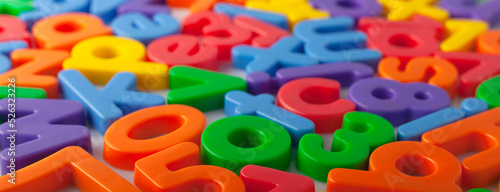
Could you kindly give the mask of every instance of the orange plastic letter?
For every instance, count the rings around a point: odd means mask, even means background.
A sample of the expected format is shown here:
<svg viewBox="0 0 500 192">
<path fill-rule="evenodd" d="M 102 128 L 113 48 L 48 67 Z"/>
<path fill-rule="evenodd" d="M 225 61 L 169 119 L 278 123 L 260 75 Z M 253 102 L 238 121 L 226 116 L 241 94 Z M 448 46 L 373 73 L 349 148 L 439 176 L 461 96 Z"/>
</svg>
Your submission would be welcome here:
<svg viewBox="0 0 500 192">
<path fill-rule="evenodd" d="M 478 52 L 482 53 L 499 54 L 500 54 L 500 30 L 491 30 L 482 34 L 478 39 L 477 45 L 478 51 Z"/>
<path fill-rule="evenodd" d="M 109 127 L 104 137 L 104 151 L 103 156 L 106 161 L 111 165 L 121 169 L 133 170 L 136 161 L 182 142 L 192 142 L 199 145 L 201 138 L 201 134 L 204 128 L 206 119 L 203 113 L 197 109 L 186 105 L 164 105 L 162 106 L 152 107 L 140 110 L 127 115 L 116 121 Z"/>
<path fill-rule="evenodd" d="M 440 87 L 447 91 L 451 98 L 455 96 L 458 83 L 458 71 L 454 65 L 447 60 L 430 57 L 417 57 L 410 60 L 406 66 L 397 58 L 393 57 L 389 57 L 383 59 L 379 64 L 379 76 L 382 77 L 399 81 L 405 83 L 418 81 L 423 82 L 427 82 L 432 85 Z"/>
<path fill-rule="evenodd" d="M 75 44 L 82 40 L 96 36 L 112 34 L 112 30 L 104 25 L 101 19 L 90 14 L 82 13 L 70 13 L 68 14 L 64 14 L 48 17 L 36 23 L 33 28 L 33 33 L 38 47 L 45 49 L 57 49 L 70 51 Z"/>
<path fill-rule="evenodd" d="M 65 51 L 37 50 L 33 49 L 25 49 L 14 51 L 11 55 L 11 57 L 14 68 L 11 70 L 0 75 L 0 85 L 9 85 L 8 78 L 16 77 L 16 86 L 23 87 L 37 88 L 44 89 L 47 94 L 47 98 L 58 98 L 59 91 L 57 78 L 57 74 L 62 68 L 62 62 L 70 55 Z"/>
<path fill-rule="evenodd" d="M 93 157 L 82 148 L 74 146 L 69 146 L 35 163 L 16 172 L 16 184 L 6 183 L 11 178 L 10 174 L 0 177 L 1 182 L 6 184 L 0 184 L 0 191 L 4 192 L 39 191 L 56 191 L 64 188 L 72 184 L 76 186 L 80 191 L 87 192 L 108 192 L 117 191 L 140 192 L 137 188 L 109 168 L 101 162 Z"/>
<path fill-rule="evenodd" d="M 152 155 L 137 161 L 134 173 L 134 183 L 143 191 L 164 191 L 175 192 L 198 191 L 240 192 L 244 192 L 245 188 L 244 184 L 240 178 L 232 172 L 224 168 L 208 165 L 201 165 L 198 145 L 186 142 L 176 145 Z"/>
<path fill-rule="evenodd" d="M 422 137 L 422 142 L 429 143 L 443 148 L 456 155 L 464 153 L 468 151 L 480 151 L 480 152 L 463 160 L 462 165 L 463 174 L 462 175 L 462 186 L 469 188 L 481 188 L 499 181 L 500 177 L 500 108 L 494 108 L 490 110 L 451 124 L 447 125 L 426 133 Z"/>
<path fill-rule="evenodd" d="M 451 153 L 441 148 L 425 143 L 410 141 L 403 141 L 390 143 L 377 148 L 372 154 L 370 158 L 369 171 L 356 170 L 339 168 L 330 171 L 327 186 L 327 192 L 348 192 L 359 191 L 382 192 L 391 192 L 395 191 L 400 192 L 462 192 L 460 185 L 460 173 L 461 175 L 460 163 Z"/>
</svg>

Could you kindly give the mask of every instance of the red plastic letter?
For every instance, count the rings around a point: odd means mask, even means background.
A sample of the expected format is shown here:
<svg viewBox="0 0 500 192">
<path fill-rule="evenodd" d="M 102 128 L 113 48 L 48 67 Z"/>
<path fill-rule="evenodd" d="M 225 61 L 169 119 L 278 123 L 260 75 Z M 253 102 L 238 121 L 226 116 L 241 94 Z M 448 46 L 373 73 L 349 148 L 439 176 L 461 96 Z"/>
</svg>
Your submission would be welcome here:
<svg viewBox="0 0 500 192">
<path fill-rule="evenodd" d="M 183 65 L 211 70 L 217 70 L 219 66 L 217 56 L 218 51 L 216 47 L 200 45 L 200 40 L 198 37 L 190 35 L 173 35 L 171 36 L 164 37 L 155 40 L 148 45 L 147 52 L 148 59 L 155 62 L 167 64 L 171 67 L 179 65 Z"/>
<path fill-rule="evenodd" d="M 252 33 L 247 30 L 232 24 L 231 19 L 227 15 L 210 12 L 202 12 L 188 16 L 183 22 L 183 33 L 194 35 L 203 35 L 203 41 L 202 39 L 204 45 L 217 47 L 218 53 L 218 59 L 222 61 L 228 61 L 231 57 L 231 51 L 232 47 L 241 44 L 250 44 L 252 37 Z"/>
<path fill-rule="evenodd" d="M 314 180 L 306 176 L 299 175 L 287 172 L 265 167 L 254 165 L 247 165 L 241 169 L 240 176 L 245 184 L 246 192 L 291 192 L 291 191 L 298 192 L 315 192 L 315 185 Z"/>
<path fill-rule="evenodd" d="M 323 78 L 304 78 L 289 82 L 280 88 L 277 95 L 277 103 L 280 107 L 313 121 L 315 125 L 315 133 L 332 133 L 336 130 L 341 128 L 344 114 L 348 112 L 355 111 L 355 104 L 348 100 L 342 99 L 339 100 L 340 89 L 340 85 L 337 81 Z"/>
<path fill-rule="evenodd" d="M 458 93 L 463 97 L 474 97 L 477 87 L 483 82 L 490 78 L 500 74 L 500 66 L 497 61 L 500 61 L 500 55 L 492 54 L 467 53 L 455 52 L 440 52 L 436 54 L 436 57 L 446 59 L 455 65 L 460 75 L 459 82 L 459 88 Z"/>
<path fill-rule="evenodd" d="M 439 37 L 441 34 L 443 26 L 438 22 L 423 16 L 416 16 L 410 21 L 389 21 L 376 18 L 361 18 L 358 22 L 359 30 L 366 32 L 369 39 L 368 42 L 368 46 L 380 50 L 384 56 L 389 56 L 396 57 L 406 63 L 410 59 L 417 56 L 429 56 L 438 51 L 439 51 Z"/>
<path fill-rule="evenodd" d="M 0 15 L 0 42 L 7 41 L 19 40 L 24 41 L 29 45 L 31 45 L 31 39 L 30 35 L 26 30 L 27 28 L 25 23 L 17 18 L 9 15 Z"/>
<path fill-rule="evenodd" d="M 257 47 L 269 47 L 281 38 L 289 35 L 289 32 L 283 29 L 251 17 L 243 16 L 236 16 L 233 21 L 235 25 L 248 30 L 252 32 L 255 36 L 252 40 L 251 45 Z"/>
</svg>

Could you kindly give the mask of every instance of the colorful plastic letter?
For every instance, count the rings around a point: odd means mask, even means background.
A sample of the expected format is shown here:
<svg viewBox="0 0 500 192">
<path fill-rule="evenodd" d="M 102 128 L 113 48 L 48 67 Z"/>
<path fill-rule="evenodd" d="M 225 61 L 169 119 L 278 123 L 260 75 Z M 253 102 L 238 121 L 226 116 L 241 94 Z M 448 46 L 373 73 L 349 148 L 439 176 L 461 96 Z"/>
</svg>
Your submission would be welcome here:
<svg viewBox="0 0 500 192">
<path fill-rule="evenodd" d="M 419 118 L 446 107 L 450 106 L 450 97 L 444 90 L 438 87 L 430 85 L 426 83 L 416 82 L 404 84 L 392 80 L 377 78 L 368 78 L 355 82 L 349 90 L 349 94 L 348 98 L 356 104 L 356 110 L 373 113 L 383 117 L 392 123 L 393 126 L 398 126 L 402 124 Z"/>
<path fill-rule="evenodd" d="M 326 11 L 332 16 L 348 16 L 357 19 L 367 16 L 380 16 L 382 11 L 382 6 L 377 2 L 373 0 L 315 0 L 310 3 L 315 7 L 315 8 Z"/>
<path fill-rule="evenodd" d="M 405 83 L 413 82 L 417 81 L 422 82 L 428 82 L 429 84 L 437 86 L 445 90 L 451 98 L 454 98 L 458 87 L 458 71 L 454 65 L 447 60 L 431 57 L 416 57 L 412 59 L 406 64 L 401 62 L 398 58 L 393 57 L 383 58 L 378 67 L 378 72 L 380 77 L 391 79 Z"/>
<path fill-rule="evenodd" d="M 164 105 L 144 109 L 131 113 L 119 119 L 112 124 L 104 136 L 104 149 L 103 158 L 111 165 L 120 169 L 133 170 L 136 161 L 183 142 L 192 142 L 196 144 L 200 144 L 201 134 L 205 125 L 205 117 L 203 113 L 196 109 L 185 105 Z"/>
<path fill-rule="evenodd" d="M 111 124 L 123 116 L 135 111 L 146 108 L 165 104 L 165 99 L 160 95 L 137 92 L 137 84 L 135 74 L 125 72 L 117 73 L 107 84 L 102 90 L 99 90 L 79 72 L 75 70 L 63 70 L 58 75 L 62 95 L 65 99 L 78 101 L 83 104 L 86 112 L 86 115 L 92 125 L 103 135 Z"/>
<path fill-rule="evenodd" d="M 367 64 L 375 68 L 381 57 L 381 53 L 375 50 L 365 49 L 367 38 L 363 32 L 352 31 L 355 24 L 354 19 L 347 17 L 335 17 L 329 19 L 305 21 L 296 25 L 293 32 L 297 38 L 305 42 L 305 53 L 323 63 L 350 62 L 358 62 Z"/>
<path fill-rule="evenodd" d="M 338 81 L 342 87 L 349 87 L 356 81 L 366 78 L 373 77 L 374 73 L 374 69 L 364 64 L 352 62 L 344 63 L 324 64 L 305 67 L 286 68 L 280 69 L 276 72 L 276 76 L 272 78 L 269 74 L 262 72 L 256 72 L 248 74 L 246 79 L 248 88 L 248 92 L 254 95 L 265 93 L 276 94 L 279 88 L 285 84 L 293 80 L 310 77 L 318 77 L 332 79 Z"/>
<path fill-rule="evenodd" d="M 138 12 L 143 14 L 149 17 L 153 17 L 155 14 L 159 13 L 163 13 L 168 14 L 171 12 L 170 8 L 166 5 L 165 0 L 131 0 L 127 2 L 126 2 L 119 7 L 117 11 L 118 11 L 119 16 L 120 15 L 133 12 Z"/>
<path fill-rule="evenodd" d="M 448 38 L 447 38 L 442 42 L 440 47 L 441 51 L 446 52 L 468 52 L 472 50 L 476 43 L 477 37 L 488 30 L 488 23 L 483 21 L 460 19 L 449 19 L 445 23 L 446 34 L 449 34 Z"/>
<path fill-rule="evenodd" d="M 437 21 L 442 22 L 446 21 L 449 17 L 449 13 L 445 10 L 437 6 L 432 5 L 437 1 L 435 0 L 378 0 L 384 8 L 384 9 L 388 10 L 387 18 L 390 20 L 394 20 L 398 21 L 411 19 L 412 16 L 417 15 L 422 15 L 433 19 Z"/>
<path fill-rule="evenodd" d="M 233 116 L 220 119 L 209 125 L 203 132 L 201 142 L 201 157 L 204 164 L 214 165 L 225 168 L 237 173 L 245 166 L 250 164 L 273 168 L 281 170 L 285 170 L 289 167 L 291 159 L 291 141 L 290 136 L 286 130 L 278 124 L 270 120 L 261 117 L 249 116 Z"/>
<path fill-rule="evenodd" d="M 258 48 L 244 45 L 236 46 L 232 51 L 233 64 L 235 68 L 245 69 L 247 73 L 258 72 L 265 72 L 271 75 L 274 75 L 278 69 L 292 67 L 309 66 L 318 64 L 317 60 L 303 53 L 304 44 L 294 36 L 282 38 L 268 49 Z"/>
<path fill-rule="evenodd" d="M 212 7 L 218 2 L 226 2 L 230 3 L 243 5 L 247 0 L 194 0 L 190 7 L 189 7 L 191 12 L 194 13 L 212 10 Z"/>
<path fill-rule="evenodd" d="M 362 79 L 372 77 L 375 75 L 374 70 L 370 67 L 361 63 L 351 62 L 341 63 L 324 64 L 305 67 L 289 68 L 285 68 L 281 69 L 276 72 L 276 78 L 279 85 L 283 85 L 293 80 L 298 79 L 309 77 L 318 77 L 330 79 L 338 81 L 342 87 L 349 87 L 355 82 Z"/>
<path fill-rule="evenodd" d="M 14 91 L 10 88 L 12 87 L 4 86 L 0 86 L 0 99 L 7 98 L 9 94 L 14 94 L 15 92 L 15 97 L 18 98 L 32 98 L 45 99 L 46 97 L 46 92 L 42 89 L 33 88 L 15 87 Z"/>
<path fill-rule="evenodd" d="M 0 54 L 0 74 L 6 72 L 10 70 L 12 66 L 10 59 L 10 58 L 2 54 Z"/>
<path fill-rule="evenodd" d="M 492 192 L 490 190 L 484 189 L 472 189 L 467 192 Z"/>
<path fill-rule="evenodd" d="M 426 56 L 430 56 L 439 50 L 439 41 L 443 28 L 442 24 L 429 18 L 421 16 L 416 16 L 410 21 L 389 21 L 375 17 L 369 17 L 358 19 L 358 28 L 366 33 L 368 37 L 368 45 L 370 48 L 374 48 L 380 51 L 384 57 L 397 57 L 405 63 L 413 57 Z"/>
<path fill-rule="evenodd" d="M 74 12 L 88 12 L 90 3 L 88 2 L 91 0 L 63 0 L 65 1 L 57 0 L 33 0 L 35 11 L 45 12 L 47 14 L 52 15 L 57 13 Z"/>
<path fill-rule="evenodd" d="M 180 26 L 177 20 L 171 16 L 165 13 L 158 13 L 152 16 L 152 20 L 142 14 L 138 13 L 128 13 L 119 16 L 114 19 L 111 24 L 114 34 L 118 36 L 122 36 L 132 38 L 140 41 L 146 45 L 152 41 L 160 37 L 169 35 L 176 34 L 180 31 Z"/>
<path fill-rule="evenodd" d="M 315 192 L 315 185 L 314 180 L 308 177 L 300 175 L 278 170 L 260 166 L 254 165 L 247 165 L 241 169 L 240 176 L 245 185 L 246 192 L 260 192 L 264 191 L 273 192 L 288 192 L 292 191 L 301 192 Z"/>
<path fill-rule="evenodd" d="M 277 96 L 277 105 L 289 111 L 313 121 L 315 126 L 315 133 L 332 133 L 341 128 L 344 114 L 355 110 L 355 104 L 348 100 L 344 99 L 340 99 L 340 83 L 334 80 L 322 78 L 303 78 L 288 82 L 279 89 Z"/>
<path fill-rule="evenodd" d="M 482 112 L 488 110 L 488 106 L 485 102 L 475 98 L 469 98 L 462 101 L 461 105 L 461 109 L 450 107 L 445 108 L 404 124 L 398 127 L 397 132 L 397 139 L 401 141 L 401 140 L 405 140 L 420 141 L 422 134 L 454 122 L 458 121 L 462 119 Z"/>
<path fill-rule="evenodd" d="M 464 99 L 461 104 L 461 109 L 465 114 L 466 117 L 469 117 L 480 113 L 488 110 L 488 105 L 486 102 L 476 98 L 466 98 L 468 99 Z"/>
<path fill-rule="evenodd" d="M 500 54 L 500 30 L 490 30 L 486 32 L 479 36 L 477 44 L 477 51 L 480 53 L 499 54 Z"/>
<path fill-rule="evenodd" d="M 242 91 L 231 91 L 226 94 L 225 99 L 224 110 L 226 115 L 229 116 L 250 115 L 265 118 L 273 121 L 284 127 L 290 134 L 292 141 L 292 146 L 296 147 L 300 140 L 300 138 L 306 134 L 314 132 L 315 126 L 313 122 L 303 117 L 288 111 L 278 106 L 274 105 L 275 101 L 274 96 L 267 94 L 265 94 L 254 96 Z"/>
<path fill-rule="evenodd" d="M 190 8 L 188 7 L 192 5 L 195 0 L 168 0 L 167 3 L 170 6 L 175 7 Z"/>
<path fill-rule="evenodd" d="M 2 139 L 0 145 L 2 149 L 0 162 L 1 166 L 1 176 L 7 173 L 6 167 L 10 165 L 10 159 L 15 156 L 15 168 L 20 169 L 38 161 L 68 146 L 79 146 L 90 152 L 92 148 L 89 129 L 83 125 L 85 125 L 83 106 L 79 103 L 74 101 L 37 99 L 5 98 L 0 101 L 0 114 L 3 119 L 8 117 L 16 120 L 3 123 L 0 127 L 0 137 L 9 139 Z M 16 141 L 15 152 L 11 153 L 10 143 Z M 7 106 L 10 104 L 15 104 L 15 115 L 10 112 L 13 109 Z"/>
<path fill-rule="evenodd" d="M 246 0 L 248 1 L 244 4 L 248 7 L 258 9 L 285 14 L 288 18 L 289 26 L 292 27 L 299 22 L 303 20 L 310 19 L 327 18 L 329 14 L 323 11 L 315 9 L 310 5 L 309 5 L 308 1 L 296 0 L 285 1 L 279 0 L 271 0 L 267 1 L 257 0 Z"/>
<path fill-rule="evenodd" d="M 27 43 L 29 45 L 31 45 L 31 35 L 27 32 L 27 28 L 25 23 L 17 18 L 13 16 L 7 15 L 0 15 L 0 30 L 0 43 L 6 43 L 6 41 L 23 41 Z"/>
<path fill-rule="evenodd" d="M 147 46 L 147 56 L 149 60 L 159 63 L 167 64 L 170 67 L 182 65 L 216 71 L 219 67 L 217 56 L 218 51 L 216 47 L 203 45 L 198 37 L 190 35 L 180 34 L 182 35 L 173 35 L 156 39 Z"/>
<path fill-rule="evenodd" d="M 477 8 L 478 7 L 478 3 L 474 0 L 442 0 L 440 1 L 439 2 L 439 6 L 445 9 L 449 12 L 450 16 L 454 18 L 471 18 L 476 7 Z"/>
<path fill-rule="evenodd" d="M 90 13 L 99 17 L 106 23 L 110 23 L 117 15 L 117 10 L 118 8 L 129 0 L 104 0 L 106 1 L 98 0 L 91 0 Z"/>
<path fill-rule="evenodd" d="M 282 38 L 290 35 L 288 31 L 277 27 L 256 19 L 250 17 L 244 16 L 236 16 L 233 21 L 235 25 L 245 29 L 252 32 L 253 37 L 250 43 L 250 45 L 257 47 L 269 47 L 277 41 Z"/>
<path fill-rule="evenodd" d="M 167 95 L 167 104 L 182 104 L 192 106 L 202 111 L 209 111 L 224 108 L 224 97 L 227 92 L 234 90 L 246 91 L 246 84 L 244 80 L 240 78 L 220 73 L 189 67 L 178 66 L 180 67 L 173 67 L 170 71 L 170 86 L 171 90 Z"/>
<path fill-rule="evenodd" d="M 320 135 L 314 134 L 307 134 L 301 139 L 297 153 L 297 167 L 301 172 L 314 179 L 322 181 L 327 181 L 328 173 L 331 169 L 338 168 L 366 169 L 369 154 L 378 147 L 395 140 L 394 129 L 392 125 L 385 119 L 374 114 L 362 112 L 350 112 L 345 115 L 343 123 L 343 127 L 334 133 L 331 150 L 329 151 L 323 149 L 323 139 Z"/>
<path fill-rule="evenodd" d="M 36 23 L 33 27 L 33 32 L 38 47 L 45 49 L 57 49 L 69 51 L 79 42 L 92 37 L 104 35 L 110 35 L 112 32 L 110 28 L 104 25 L 98 17 L 85 13 L 68 13 L 66 14 L 61 14 L 45 18 Z"/>
<path fill-rule="evenodd" d="M 33 10 L 25 12 L 20 13 L 19 16 L 20 19 L 26 22 L 29 27 L 30 28 L 39 20 L 49 16 L 63 13 L 74 12 L 89 12 L 90 0 L 33 0 Z"/>
<path fill-rule="evenodd" d="M 490 109 L 496 107 L 500 107 L 500 76 L 496 76 L 484 82 L 479 86 L 477 90 L 476 95 L 477 98 L 485 101 L 488 105 Z"/>
<path fill-rule="evenodd" d="M 484 1 L 483 4 L 476 9 L 473 14 L 473 18 L 485 21 L 489 23 L 489 24 L 493 26 L 497 25 L 500 21 L 500 18 L 498 17 L 498 13 L 500 10 L 500 2 L 498 1 Z"/>
<path fill-rule="evenodd" d="M 21 50 L 17 50 L 12 53 L 11 58 L 14 67 L 15 68 L 0 75 L 0 84 L 5 85 L 9 84 L 8 78 L 16 77 L 16 85 L 20 87 L 41 88 L 47 93 L 47 98 L 59 98 L 59 89 L 56 75 L 61 70 L 62 62 L 70 55 L 65 51 L 48 50 L 30 49 L 23 49 Z"/>
<path fill-rule="evenodd" d="M 490 78 L 496 76 L 500 74 L 500 65 L 497 64 L 500 59 L 500 55 L 490 54 L 469 53 L 453 52 L 439 52 L 434 55 L 438 58 L 446 59 L 455 65 L 460 75 L 459 80 L 459 88 L 458 93 L 463 97 L 473 97 L 475 94 L 477 88 L 481 83 Z"/>
<path fill-rule="evenodd" d="M 0 2 L 0 14 L 9 14 L 15 16 L 19 15 L 19 13 L 25 12 L 31 10 L 32 10 L 32 0 L 2 0 L 4 1 Z"/>
<path fill-rule="evenodd" d="M 492 26 L 498 23 L 500 19 L 497 14 L 500 10 L 500 1 L 493 0 L 489 1 L 462 0 L 439 0 L 439 6 L 443 8 L 447 9 L 451 16 L 457 18 L 466 18 L 477 19 L 482 20 L 488 22 Z"/>
<path fill-rule="evenodd" d="M 28 43 L 25 42 L 27 41 L 18 40 L 14 40 L 12 41 L 8 41 L 0 42 L 0 54 L 2 54 L 6 56 L 10 56 L 12 52 L 18 49 L 24 49 L 28 48 Z"/>
<path fill-rule="evenodd" d="M 392 191 L 405 192 L 440 192 L 444 191 L 451 192 L 462 192 L 460 185 L 460 180 L 461 171 L 460 162 L 449 152 L 439 147 L 424 143 L 407 141 L 389 143 L 378 148 L 373 152 L 370 158 L 369 171 L 346 169 L 334 169 L 329 173 L 327 185 L 327 192 L 375 191 L 386 192 Z"/>
<path fill-rule="evenodd" d="M 235 25 L 231 22 L 231 18 L 227 15 L 210 12 L 201 12 L 188 16 L 183 22 L 183 27 L 182 31 L 186 34 L 203 36 L 202 41 L 204 45 L 217 47 L 218 53 L 218 60 L 225 61 L 231 60 L 231 49 L 235 46 L 241 44 L 249 44 L 253 37 L 250 31 Z"/>
<path fill-rule="evenodd" d="M 72 49 L 71 58 L 64 60 L 63 69 L 76 69 L 86 76 L 93 84 L 104 85 L 117 73 L 125 71 L 134 73 L 137 77 L 138 89 L 143 90 L 159 90 L 168 88 L 168 66 L 158 63 L 149 62 L 145 61 L 146 49 L 139 41 L 111 36 L 100 36 L 87 39 L 80 42 Z"/>
<path fill-rule="evenodd" d="M 498 182 L 500 178 L 500 163 L 499 158 L 500 145 L 498 144 L 500 139 L 500 131 L 498 121 L 500 114 L 500 108 L 495 108 L 454 123 L 446 125 L 437 129 L 424 133 L 422 137 L 422 142 L 432 144 L 445 149 L 455 155 L 461 154 L 471 150 L 480 152 L 466 158 L 462 161 L 462 186 L 469 188 L 481 188 Z"/>
<path fill-rule="evenodd" d="M 287 17 L 284 15 L 280 13 L 271 12 L 263 11 L 255 9 L 247 9 L 246 7 L 233 4 L 229 3 L 222 3 L 220 2 L 215 4 L 214 8 L 214 12 L 218 13 L 222 13 L 227 15 L 233 18 L 233 17 L 242 15 L 252 17 L 257 19 L 271 24 L 286 30 L 289 29 Z"/>
<path fill-rule="evenodd" d="M 201 165 L 199 149 L 195 143 L 185 142 L 173 146 L 144 158 L 139 160 L 135 165 L 134 176 L 134 183 L 143 191 L 206 191 L 229 192 L 244 192 L 245 188 L 244 184 L 238 176 L 232 172 L 226 169 L 220 167 L 208 165 Z"/>
<path fill-rule="evenodd" d="M 70 146 L 60 150 L 37 162 L 16 172 L 22 179 L 16 180 L 16 184 L 4 184 L 0 185 L 0 191 L 7 192 L 32 191 L 57 191 L 65 188 L 72 184 L 76 186 L 81 192 L 110 191 L 140 192 L 137 188 L 94 157 L 82 148 L 74 146 Z M 1 177 L 2 182 L 7 181 L 10 177 L 8 174 Z"/>
</svg>

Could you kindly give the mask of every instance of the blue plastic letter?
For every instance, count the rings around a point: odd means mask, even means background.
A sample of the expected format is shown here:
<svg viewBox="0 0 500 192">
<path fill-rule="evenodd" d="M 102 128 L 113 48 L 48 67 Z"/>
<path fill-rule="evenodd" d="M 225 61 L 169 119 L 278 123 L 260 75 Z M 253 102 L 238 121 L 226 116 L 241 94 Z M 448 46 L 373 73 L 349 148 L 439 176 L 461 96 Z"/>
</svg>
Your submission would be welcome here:
<svg viewBox="0 0 500 192">
<path fill-rule="evenodd" d="M 140 13 L 128 13 L 119 16 L 112 21 L 111 26 L 115 34 L 119 36 L 123 36 L 132 38 L 140 41 L 146 45 L 155 39 L 160 37 L 178 33 L 180 29 L 179 23 L 176 19 L 165 13 L 158 13 L 153 16 L 152 21 L 146 16 Z"/>
<path fill-rule="evenodd" d="M 375 69 L 381 58 L 381 53 L 375 50 L 366 49 L 367 36 L 363 32 L 353 31 L 356 22 L 352 18 L 346 17 L 336 17 L 334 18 L 319 20 L 313 20 L 302 22 L 296 25 L 294 29 L 294 35 L 301 40 L 305 42 L 305 53 L 323 63 L 348 62 L 359 62 L 370 65 Z"/>
<path fill-rule="evenodd" d="M 303 43 L 295 37 L 284 37 L 274 44 L 269 49 L 257 48 L 251 46 L 243 45 L 237 46 L 232 49 L 233 64 L 236 68 L 245 69 L 247 73 L 258 72 L 265 72 L 273 76 L 279 68 L 309 66 L 318 64 L 317 60 L 304 54 L 303 51 Z"/>
<path fill-rule="evenodd" d="M 107 84 L 103 90 L 99 90 L 92 85 L 81 73 L 75 70 L 64 70 L 59 73 L 58 77 L 61 88 L 62 95 L 66 99 L 78 101 L 84 105 L 87 117 L 93 126 L 102 134 L 104 134 L 109 126 L 115 121 L 125 115 L 135 111 L 149 107 L 165 104 L 165 100 L 162 96 L 154 94 L 137 92 L 136 89 L 136 78 L 134 74 L 126 72 L 116 74 Z"/>
<path fill-rule="evenodd" d="M 283 126 L 289 133 L 292 139 L 292 145 L 297 146 L 302 136 L 309 133 L 314 133 L 314 124 L 312 121 L 288 111 L 273 104 L 274 102 L 274 96 L 267 94 L 261 94 L 257 96 L 254 96 L 242 91 L 231 91 L 226 94 L 224 110 L 227 116 L 244 115 L 250 115 L 257 116 L 269 119 Z"/>
</svg>

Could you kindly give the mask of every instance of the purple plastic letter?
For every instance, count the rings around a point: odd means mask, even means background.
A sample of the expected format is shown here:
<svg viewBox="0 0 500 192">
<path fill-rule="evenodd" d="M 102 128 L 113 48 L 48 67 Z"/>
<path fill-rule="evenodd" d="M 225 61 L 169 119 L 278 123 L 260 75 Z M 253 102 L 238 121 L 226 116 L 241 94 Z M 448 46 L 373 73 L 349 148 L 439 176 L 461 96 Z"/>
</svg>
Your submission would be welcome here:
<svg viewBox="0 0 500 192">
<path fill-rule="evenodd" d="M 0 113 L 2 120 L 6 122 L 0 125 L 1 149 L 0 161 L 1 167 L 1 176 L 7 173 L 6 167 L 10 166 L 10 160 L 13 156 L 12 151 L 15 151 L 15 169 L 17 170 L 36 162 L 54 153 L 67 146 L 80 146 L 90 153 L 92 148 L 89 129 L 84 126 L 85 122 L 83 106 L 79 102 L 66 100 L 44 99 L 19 99 L 5 98 L 0 101 Z M 15 122 L 13 122 L 14 117 L 12 112 L 14 109 L 11 104 L 15 104 Z M 9 125 L 12 123 L 6 121 L 12 121 L 14 126 Z"/>
<path fill-rule="evenodd" d="M 278 70 L 275 77 L 272 77 L 268 74 L 264 72 L 255 72 L 248 75 L 246 80 L 249 93 L 256 95 L 266 93 L 275 94 L 280 87 L 290 81 L 297 79 L 309 77 L 319 77 L 331 79 L 338 81 L 342 87 L 348 87 L 358 80 L 371 77 L 374 75 L 374 70 L 366 64 L 351 62 L 349 63 L 344 63 L 324 64 L 312 66 L 291 68 L 283 68 Z"/>
<path fill-rule="evenodd" d="M 430 85 L 426 83 L 416 82 L 404 84 L 393 80 L 378 78 L 369 78 L 358 81 L 352 85 L 349 91 L 348 98 L 356 104 L 356 110 L 373 113 L 383 117 L 389 121 L 395 126 L 414 120 L 446 107 L 450 106 L 450 98 L 446 91 L 438 87 Z"/>
</svg>

